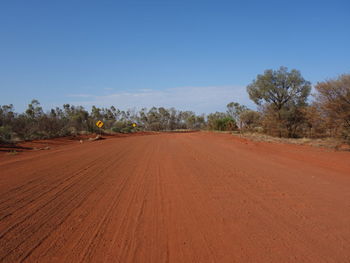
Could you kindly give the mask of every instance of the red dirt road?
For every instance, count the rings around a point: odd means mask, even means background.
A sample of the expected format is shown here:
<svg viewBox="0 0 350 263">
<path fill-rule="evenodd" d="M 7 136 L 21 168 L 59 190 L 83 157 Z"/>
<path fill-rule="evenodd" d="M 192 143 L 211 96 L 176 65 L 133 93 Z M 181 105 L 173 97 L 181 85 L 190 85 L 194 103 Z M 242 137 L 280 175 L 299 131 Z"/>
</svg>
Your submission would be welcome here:
<svg viewBox="0 0 350 263">
<path fill-rule="evenodd" d="M 74 143 L 58 149 L 8 156 L 0 160 L 0 262 L 233 262 L 350 262 L 350 152 L 331 152 L 317 148 L 289 145 L 249 142 L 227 134 L 199 133 L 179 134 L 165 134 L 116 138 L 82 144 Z"/>
</svg>

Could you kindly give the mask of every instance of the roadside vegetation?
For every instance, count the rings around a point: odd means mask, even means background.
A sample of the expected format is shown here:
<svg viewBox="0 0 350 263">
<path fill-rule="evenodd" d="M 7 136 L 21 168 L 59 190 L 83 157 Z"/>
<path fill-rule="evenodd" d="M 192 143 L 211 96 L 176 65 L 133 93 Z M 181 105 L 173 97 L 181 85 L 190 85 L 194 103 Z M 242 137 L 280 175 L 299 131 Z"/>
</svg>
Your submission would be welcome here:
<svg viewBox="0 0 350 263">
<path fill-rule="evenodd" d="M 163 131 L 197 129 L 195 130 L 204 129 L 206 125 L 205 116 L 203 115 L 199 116 L 190 111 L 179 111 L 173 108 L 169 109 L 161 108 L 142 109 L 139 111 L 129 110 L 125 111 L 117 109 L 113 106 L 109 108 L 100 108 L 93 106 L 91 111 L 87 111 L 84 107 L 65 104 L 62 109 L 58 107 L 45 113 L 37 100 L 33 100 L 28 106 L 24 113 L 16 113 L 12 105 L 4 105 L 0 107 L 0 142 L 7 143 L 23 140 L 44 139 L 72 135 L 91 133 L 99 133 L 100 129 L 94 124 L 99 120 L 104 122 L 103 133 L 127 133 L 139 131 Z M 133 123 L 136 123 L 136 127 L 133 127 Z"/>
<path fill-rule="evenodd" d="M 64 136 L 99 132 L 99 128 L 94 124 L 99 120 L 104 121 L 103 132 L 108 133 L 127 133 L 139 131 L 167 131 L 190 130 L 203 130 L 234 131 L 238 133 L 258 134 L 282 138 L 296 138 L 319 139 L 332 138 L 344 142 L 350 143 L 350 75 L 342 75 L 336 78 L 317 83 L 314 87 L 314 93 L 310 82 L 304 79 L 300 72 L 294 69 L 290 71 L 284 67 L 274 70 L 267 70 L 262 74 L 257 76 L 247 87 L 247 91 L 251 100 L 257 105 L 257 110 L 250 109 L 238 102 L 227 103 L 227 112 L 217 112 L 206 115 L 197 115 L 191 111 L 180 111 L 173 108 L 167 109 L 162 107 L 156 108 L 124 111 L 112 106 L 108 108 L 100 108 L 93 106 L 90 111 L 81 106 L 76 106 L 64 104 L 62 108 L 57 107 L 45 113 L 38 100 L 32 100 L 24 113 L 16 113 L 13 105 L 0 105 L 0 142 L 7 143 L 23 140 L 41 139 Z M 134 122 L 137 126 L 133 127 Z"/>
<path fill-rule="evenodd" d="M 258 110 L 255 117 L 250 116 L 252 125 L 243 125 L 242 129 L 248 131 L 259 132 L 265 134 L 282 138 L 333 138 L 338 139 L 344 142 L 350 143 L 350 75 L 342 75 L 337 78 L 317 83 L 314 88 L 314 94 L 311 95 L 311 84 L 303 78 L 300 72 L 296 70 L 287 71 L 287 68 L 282 67 L 277 70 L 266 70 L 263 75 L 258 75 L 256 79 L 247 87 L 247 91 L 251 99 L 257 104 Z"/>
</svg>

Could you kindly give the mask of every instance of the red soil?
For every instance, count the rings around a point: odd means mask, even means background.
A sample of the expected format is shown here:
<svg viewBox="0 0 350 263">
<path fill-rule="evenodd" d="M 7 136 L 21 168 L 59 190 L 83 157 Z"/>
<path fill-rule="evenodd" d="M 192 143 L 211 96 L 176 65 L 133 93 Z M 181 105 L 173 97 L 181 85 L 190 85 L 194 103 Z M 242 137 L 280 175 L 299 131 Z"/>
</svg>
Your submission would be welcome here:
<svg viewBox="0 0 350 263">
<path fill-rule="evenodd" d="M 2 155 L 0 162 L 0 262 L 15 262 L 19 261 L 38 262 L 350 262 L 350 153 L 329 151 L 305 146 L 252 142 L 226 134 L 198 133 L 168 133 L 149 136 L 133 136 L 90 142 L 81 144 L 77 141 L 60 144 L 60 139 L 52 140 L 59 145 L 47 151 L 33 151 L 16 155 Z"/>
<path fill-rule="evenodd" d="M 82 135 L 62 137 L 51 139 L 45 139 L 28 141 L 24 141 L 14 144 L 4 144 L 0 143 L 0 161 L 7 158 L 3 155 L 17 155 L 23 153 L 31 152 L 41 150 L 53 149 L 57 149 L 70 144 L 75 144 L 81 141 L 85 143 L 90 139 L 96 138 L 97 134 L 90 134 L 86 135 Z M 156 134 L 153 132 L 136 132 L 138 133 L 121 134 L 123 133 L 111 134 L 106 134 L 102 135 L 102 139 L 130 137 L 131 136 L 139 136 Z"/>
</svg>

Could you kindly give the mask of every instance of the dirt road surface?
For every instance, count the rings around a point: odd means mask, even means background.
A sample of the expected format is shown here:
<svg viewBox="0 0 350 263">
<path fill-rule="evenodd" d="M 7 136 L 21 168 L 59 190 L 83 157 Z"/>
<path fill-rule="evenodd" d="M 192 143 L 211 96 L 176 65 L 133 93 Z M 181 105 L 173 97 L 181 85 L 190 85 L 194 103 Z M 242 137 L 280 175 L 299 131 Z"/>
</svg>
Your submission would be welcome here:
<svg viewBox="0 0 350 263">
<path fill-rule="evenodd" d="M 58 149 L 8 156 L 0 160 L 0 262 L 225 262 L 350 262 L 350 153 L 329 151 L 323 149 L 301 146 L 252 142 L 226 134 L 202 133 L 165 134 L 124 137 L 80 144 L 74 143 Z"/>
</svg>

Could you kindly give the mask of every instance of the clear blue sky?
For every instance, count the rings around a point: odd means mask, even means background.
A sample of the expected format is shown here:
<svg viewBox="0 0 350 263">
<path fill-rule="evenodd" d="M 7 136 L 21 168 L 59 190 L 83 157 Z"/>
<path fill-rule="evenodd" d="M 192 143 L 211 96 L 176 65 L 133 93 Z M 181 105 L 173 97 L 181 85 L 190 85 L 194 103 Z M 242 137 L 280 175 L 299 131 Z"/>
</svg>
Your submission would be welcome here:
<svg viewBox="0 0 350 263">
<path fill-rule="evenodd" d="M 245 87 L 260 73 L 269 68 L 275 69 L 282 65 L 300 70 L 305 78 L 314 83 L 344 73 L 350 73 L 350 1 L 282 1 L 190 1 L 85 1 L 9 0 L 0 2 L 0 105 L 13 103 L 17 111 L 23 111 L 32 98 L 37 98 L 46 109 L 66 103 L 80 104 L 88 108 L 93 104 L 100 106 L 114 105 L 120 108 L 148 106 L 173 106 L 183 109 L 194 110 L 198 113 L 224 110 L 226 104 L 231 101 L 238 101 L 252 106 L 245 92 Z"/>
</svg>

